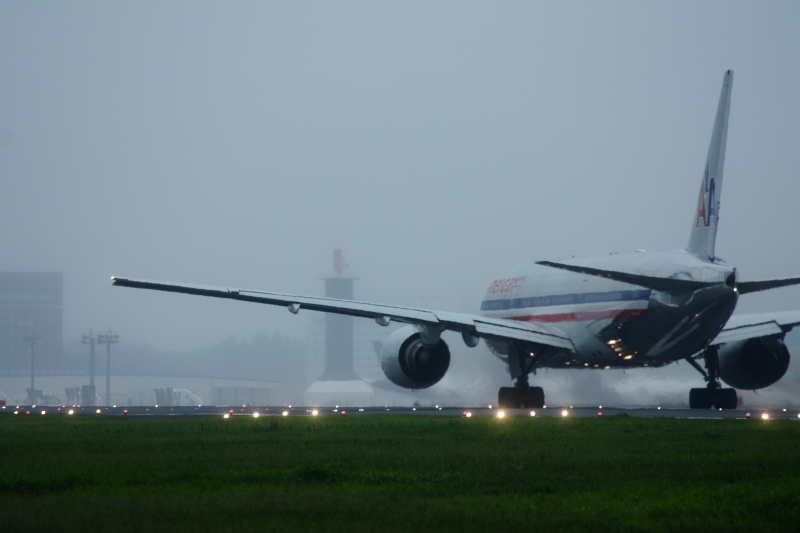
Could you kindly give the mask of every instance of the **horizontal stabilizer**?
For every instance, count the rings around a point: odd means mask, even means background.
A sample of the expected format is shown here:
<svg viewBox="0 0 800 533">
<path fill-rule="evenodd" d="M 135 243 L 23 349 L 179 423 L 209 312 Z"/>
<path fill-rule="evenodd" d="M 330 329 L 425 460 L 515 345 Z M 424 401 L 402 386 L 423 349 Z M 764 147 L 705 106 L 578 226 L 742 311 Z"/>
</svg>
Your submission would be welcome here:
<svg viewBox="0 0 800 533">
<path fill-rule="evenodd" d="M 789 278 L 769 280 L 757 281 L 741 282 L 737 283 L 737 289 L 740 294 L 744 294 L 771 289 L 788 286 L 800 284 L 800 277 L 796 277 L 794 278 Z"/>
<path fill-rule="evenodd" d="M 593 268 L 589 267 L 544 261 L 538 261 L 537 264 L 565 270 L 577 273 L 602 277 L 626 283 L 637 285 L 658 291 L 676 294 L 692 292 L 713 285 L 712 283 L 670 278 L 663 278 L 630 273 Z"/>
</svg>

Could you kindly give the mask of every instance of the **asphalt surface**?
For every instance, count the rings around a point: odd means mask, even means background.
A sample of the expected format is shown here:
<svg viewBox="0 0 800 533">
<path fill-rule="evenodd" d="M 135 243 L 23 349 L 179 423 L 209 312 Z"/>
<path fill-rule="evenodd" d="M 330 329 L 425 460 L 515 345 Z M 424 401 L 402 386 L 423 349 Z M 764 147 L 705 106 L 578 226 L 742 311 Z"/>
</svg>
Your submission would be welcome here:
<svg viewBox="0 0 800 533">
<path fill-rule="evenodd" d="M 225 417 L 284 416 L 359 416 L 379 413 L 454 416 L 524 416 L 551 417 L 555 416 L 586 417 L 611 416 L 624 414 L 628 416 L 650 418 L 700 418 L 704 419 L 721 418 L 763 418 L 765 414 L 770 419 L 792 419 L 800 421 L 800 409 L 766 409 L 706 410 L 655 408 L 640 408 L 636 409 L 605 407 L 552 406 L 540 409 L 503 409 L 483 407 L 454 407 L 450 406 L 432 407 L 331 407 L 277 406 L 118 406 L 111 407 L 65 406 L 24 406 L 8 405 L 0 408 L 0 414 L 37 415 L 52 415 L 89 414 L 135 418 L 204 417 Z"/>
</svg>

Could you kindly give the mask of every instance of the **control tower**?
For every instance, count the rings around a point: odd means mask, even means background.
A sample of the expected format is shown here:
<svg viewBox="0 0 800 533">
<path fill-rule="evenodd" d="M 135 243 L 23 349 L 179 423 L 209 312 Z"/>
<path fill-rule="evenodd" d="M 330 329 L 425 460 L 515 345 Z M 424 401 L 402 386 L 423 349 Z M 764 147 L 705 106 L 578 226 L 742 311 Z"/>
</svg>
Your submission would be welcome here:
<svg viewBox="0 0 800 533">
<path fill-rule="evenodd" d="M 373 392 L 370 386 L 359 378 L 354 371 L 354 317 L 327 312 L 325 319 L 325 368 L 322 376 L 308 388 L 305 394 L 305 403 L 310 406 L 319 406 L 338 405 L 342 406 L 371 405 L 373 398 Z M 325 297 L 339 299 L 354 300 L 354 281 L 359 278 L 343 276 L 343 271 L 349 266 L 345 263 L 342 249 L 335 249 L 333 265 L 335 274 L 333 277 L 322 278 L 325 283 Z"/>
</svg>

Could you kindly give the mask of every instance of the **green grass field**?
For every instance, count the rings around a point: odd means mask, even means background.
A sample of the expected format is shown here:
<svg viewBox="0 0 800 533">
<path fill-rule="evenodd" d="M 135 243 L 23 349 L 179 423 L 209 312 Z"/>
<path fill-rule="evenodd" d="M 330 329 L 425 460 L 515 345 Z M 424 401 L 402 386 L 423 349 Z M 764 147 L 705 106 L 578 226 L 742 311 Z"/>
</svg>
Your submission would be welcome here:
<svg viewBox="0 0 800 533">
<path fill-rule="evenodd" d="M 800 531 L 800 423 L 786 420 L 698 420 L 642 419 L 623 416 L 601 418 L 465 418 L 419 415 L 379 415 L 344 417 L 129 419 L 119 417 L 4 415 L 0 417 L 0 531 L 469 531 Z"/>
</svg>

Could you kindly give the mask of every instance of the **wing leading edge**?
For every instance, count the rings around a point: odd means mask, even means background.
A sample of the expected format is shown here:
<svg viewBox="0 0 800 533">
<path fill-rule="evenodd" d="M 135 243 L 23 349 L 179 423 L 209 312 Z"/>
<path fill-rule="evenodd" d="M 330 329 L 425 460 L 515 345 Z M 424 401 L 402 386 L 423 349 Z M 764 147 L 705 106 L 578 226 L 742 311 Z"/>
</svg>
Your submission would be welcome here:
<svg viewBox="0 0 800 533">
<path fill-rule="evenodd" d="M 390 320 L 428 328 L 455 331 L 469 336 L 505 340 L 513 340 L 545 345 L 574 351 L 572 343 L 564 334 L 549 325 L 488 318 L 475 315 L 418 309 L 329 298 L 291 295 L 261 291 L 126 278 L 112 277 L 112 285 L 230 299 L 286 307 L 294 314 L 301 309 L 320 311 L 373 319 L 381 325 L 388 325 Z"/>
</svg>

